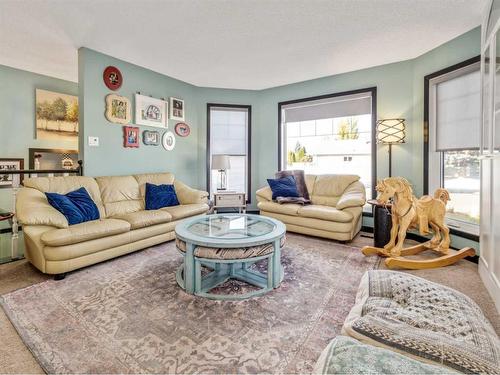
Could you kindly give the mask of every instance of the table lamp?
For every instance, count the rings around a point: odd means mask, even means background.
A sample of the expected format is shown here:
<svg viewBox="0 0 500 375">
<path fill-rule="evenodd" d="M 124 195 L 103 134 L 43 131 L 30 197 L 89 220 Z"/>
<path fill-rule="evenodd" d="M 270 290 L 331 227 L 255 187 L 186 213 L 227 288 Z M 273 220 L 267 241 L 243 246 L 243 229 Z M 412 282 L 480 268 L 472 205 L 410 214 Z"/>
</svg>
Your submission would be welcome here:
<svg viewBox="0 0 500 375">
<path fill-rule="evenodd" d="M 211 168 L 213 170 L 218 170 L 219 174 L 219 178 L 217 184 L 217 191 L 225 191 L 227 188 L 227 176 L 226 172 L 230 167 L 230 155 L 218 154 L 220 155 L 212 155 L 212 159 Z"/>
<path fill-rule="evenodd" d="M 389 147 L 389 177 L 393 176 L 392 175 L 392 145 L 396 143 L 405 143 L 405 119 L 383 119 L 377 121 L 377 143 L 383 144 L 387 144 Z"/>
</svg>

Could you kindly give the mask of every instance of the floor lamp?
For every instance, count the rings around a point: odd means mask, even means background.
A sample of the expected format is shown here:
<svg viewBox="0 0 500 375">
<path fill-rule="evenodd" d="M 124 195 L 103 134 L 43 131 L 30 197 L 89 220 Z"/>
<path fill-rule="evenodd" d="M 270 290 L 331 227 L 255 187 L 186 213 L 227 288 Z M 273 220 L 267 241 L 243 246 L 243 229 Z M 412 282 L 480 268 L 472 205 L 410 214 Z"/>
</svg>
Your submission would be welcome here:
<svg viewBox="0 0 500 375">
<path fill-rule="evenodd" d="M 389 177 L 393 176 L 392 175 L 392 145 L 396 143 L 405 143 L 405 119 L 383 119 L 377 121 L 377 143 L 383 144 L 387 144 L 389 147 L 388 151 L 389 155 Z"/>
</svg>

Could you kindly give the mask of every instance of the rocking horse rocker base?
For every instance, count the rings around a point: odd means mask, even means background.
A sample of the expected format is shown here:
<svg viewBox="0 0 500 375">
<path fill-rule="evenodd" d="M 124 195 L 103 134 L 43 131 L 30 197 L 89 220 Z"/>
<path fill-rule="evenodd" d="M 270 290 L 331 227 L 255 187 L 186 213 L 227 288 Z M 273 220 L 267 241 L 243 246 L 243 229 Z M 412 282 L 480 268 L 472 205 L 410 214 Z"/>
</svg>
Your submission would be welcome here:
<svg viewBox="0 0 500 375">
<path fill-rule="evenodd" d="M 376 189 L 379 194 L 376 200 L 385 205 L 392 199 L 392 222 L 391 237 L 389 243 L 383 248 L 367 246 L 363 247 L 362 252 L 365 256 L 376 255 L 386 257 L 385 263 L 388 268 L 425 269 L 447 266 L 453 264 L 466 257 L 475 255 L 475 249 L 468 247 L 455 251 L 449 249 L 450 243 L 449 229 L 445 224 L 446 203 L 450 199 L 448 191 L 444 189 L 437 189 L 433 197 L 427 195 L 417 199 L 413 194 L 412 189 L 408 181 L 401 177 L 390 177 L 378 182 Z M 434 234 L 432 239 L 424 243 L 406 248 L 401 247 L 406 237 L 406 233 L 409 228 L 419 228 L 422 235 L 429 233 L 429 226 Z M 415 255 L 430 249 L 440 255 L 440 257 L 420 260 L 403 258 L 407 256 Z"/>
<path fill-rule="evenodd" d="M 388 255 L 385 249 L 371 246 L 366 246 L 362 248 L 362 253 L 366 256 L 377 255 L 386 258 L 384 262 L 389 269 L 394 269 L 398 268 L 415 270 L 435 268 L 447 266 L 455 263 L 464 258 L 471 256 L 475 256 L 475 252 L 474 248 L 466 247 L 458 251 L 450 250 L 450 253 L 436 258 L 421 260 L 403 258 L 406 256 L 416 255 L 427 250 L 433 250 L 430 246 L 430 241 L 424 243 L 402 249 L 400 257 L 392 257 Z"/>
</svg>

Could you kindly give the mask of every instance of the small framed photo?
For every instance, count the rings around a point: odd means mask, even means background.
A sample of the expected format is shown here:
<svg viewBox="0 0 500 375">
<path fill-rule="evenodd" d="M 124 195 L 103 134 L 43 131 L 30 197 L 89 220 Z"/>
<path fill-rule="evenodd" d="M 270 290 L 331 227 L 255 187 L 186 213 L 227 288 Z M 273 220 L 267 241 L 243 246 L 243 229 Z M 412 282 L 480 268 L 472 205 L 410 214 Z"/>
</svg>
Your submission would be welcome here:
<svg viewBox="0 0 500 375">
<path fill-rule="evenodd" d="M 139 147 L 139 129 L 138 127 L 130 126 L 125 126 L 123 127 L 124 135 L 124 147 L 128 147 L 137 148 Z"/>
<path fill-rule="evenodd" d="M 167 101 L 139 94 L 135 94 L 135 124 L 140 125 L 164 128 L 168 127 L 167 119 L 168 115 L 168 105 Z"/>
<path fill-rule="evenodd" d="M 123 124 L 128 124 L 131 119 L 131 106 L 130 101 L 128 98 L 114 94 L 110 94 L 106 96 L 106 109 L 105 116 L 107 120 L 114 123 Z"/>
<path fill-rule="evenodd" d="M 0 158 L 0 172 L 6 172 L 14 170 L 20 170 L 24 169 L 24 159 L 20 158 Z M 17 187 L 21 184 L 23 179 L 22 175 L 16 174 L 0 174 L 0 188 L 8 188 Z"/>
<path fill-rule="evenodd" d="M 145 145 L 149 145 L 158 146 L 160 143 L 160 133 L 157 131 L 152 131 L 147 130 L 143 131 L 143 142 Z"/>
<path fill-rule="evenodd" d="M 170 119 L 178 121 L 185 121 L 185 109 L 184 100 L 176 98 L 170 97 Z"/>
</svg>

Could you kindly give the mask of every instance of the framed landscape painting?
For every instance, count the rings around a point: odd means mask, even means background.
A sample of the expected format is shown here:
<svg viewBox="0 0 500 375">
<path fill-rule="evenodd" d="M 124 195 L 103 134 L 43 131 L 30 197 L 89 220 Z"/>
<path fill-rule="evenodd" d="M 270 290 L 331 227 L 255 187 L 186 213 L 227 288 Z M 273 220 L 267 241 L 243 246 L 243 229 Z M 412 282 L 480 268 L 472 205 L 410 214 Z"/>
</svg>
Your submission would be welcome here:
<svg viewBox="0 0 500 375">
<path fill-rule="evenodd" d="M 76 96 L 49 91 L 40 89 L 36 89 L 36 139 L 42 139 L 55 140 L 67 142 L 72 142 L 78 147 L 78 133 L 79 129 L 78 118 L 79 109 L 78 104 L 78 97 Z"/>
</svg>

